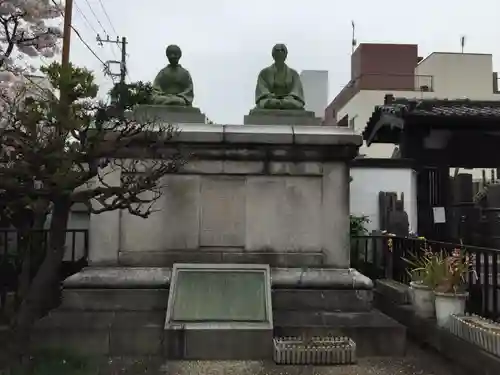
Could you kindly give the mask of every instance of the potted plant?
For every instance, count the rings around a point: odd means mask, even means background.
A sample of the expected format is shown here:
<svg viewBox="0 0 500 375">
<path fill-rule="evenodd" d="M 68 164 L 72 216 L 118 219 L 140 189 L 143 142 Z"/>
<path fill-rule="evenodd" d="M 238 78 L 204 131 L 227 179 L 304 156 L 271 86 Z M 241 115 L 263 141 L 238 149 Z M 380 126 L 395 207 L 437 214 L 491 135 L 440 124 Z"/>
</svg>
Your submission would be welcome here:
<svg viewBox="0 0 500 375">
<path fill-rule="evenodd" d="M 451 255 L 446 255 L 442 252 L 436 255 L 437 263 L 437 267 L 435 268 L 436 286 L 434 291 L 436 316 L 438 326 L 445 328 L 449 326 L 451 315 L 464 315 L 465 311 L 465 305 L 468 294 L 466 288 L 467 276 L 473 275 L 475 278 L 475 273 L 472 267 L 472 263 L 470 258 L 464 250 L 458 248 L 453 251 Z"/>
<path fill-rule="evenodd" d="M 425 249 L 423 255 L 419 256 L 410 253 L 410 258 L 401 258 L 410 265 L 408 272 L 412 280 L 410 283 L 410 295 L 415 314 L 423 318 L 432 318 L 435 314 L 435 307 L 434 294 L 433 290 L 436 285 L 435 277 L 436 273 L 434 270 L 437 264 L 437 259 L 429 250 Z"/>
</svg>

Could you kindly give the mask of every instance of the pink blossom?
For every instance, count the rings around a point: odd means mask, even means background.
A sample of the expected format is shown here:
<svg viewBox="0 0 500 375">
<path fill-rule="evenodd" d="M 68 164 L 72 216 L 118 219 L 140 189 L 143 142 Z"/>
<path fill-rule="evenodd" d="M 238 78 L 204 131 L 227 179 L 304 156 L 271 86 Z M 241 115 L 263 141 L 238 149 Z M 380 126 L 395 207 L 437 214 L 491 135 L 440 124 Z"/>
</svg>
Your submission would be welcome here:
<svg viewBox="0 0 500 375">
<path fill-rule="evenodd" d="M 21 74 L 30 70 L 31 64 L 27 58 L 33 58 L 39 56 L 53 57 L 59 51 L 58 43 L 62 35 L 62 30 L 57 24 L 57 19 L 62 20 L 61 6 L 54 4 L 52 0 L 0 0 L 0 71 L 8 70 L 16 74 Z"/>
</svg>

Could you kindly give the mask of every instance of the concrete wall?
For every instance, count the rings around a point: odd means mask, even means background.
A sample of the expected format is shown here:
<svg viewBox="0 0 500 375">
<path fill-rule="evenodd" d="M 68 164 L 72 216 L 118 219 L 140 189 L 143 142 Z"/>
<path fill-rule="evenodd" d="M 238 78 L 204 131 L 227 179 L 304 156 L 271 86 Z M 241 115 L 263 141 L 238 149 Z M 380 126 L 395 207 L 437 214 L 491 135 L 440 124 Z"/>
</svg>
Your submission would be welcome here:
<svg viewBox="0 0 500 375">
<path fill-rule="evenodd" d="M 460 53 L 451 53 L 437 52 L 431 54 L 421 61 L 415 69 L 415 75 L 428 75 L 433 76 L 432 88 L 436 97 L 443 98 L 468 98 L 474 100 L 500 100 L 500 95 L 493 92 L 493 60 L 491 54 Z"/>
<path fill-rule="evenodd" d="M 146 219 L 131 215 L 126 210 L 91 217 L 91 262 L 96 263 L 119 263 L 133 265 L 167 265 L 175 261 L 232 262 L 261 262 L 273 255 L 277 264 L 294 262 L 287 255 L 300 255 L 298 262 L 320 262 L 320 256 L 330 266 L 349 267 L 348 236 L 348 172 L 346 164 L 342 162 L 319 163 L 315 162 L 296 163 L 274 162 L 269 165 L 267 173 L 261 173 L 265 168 L 263 162 L 227 161 L 204 161 L 189 164 L 189 171 L 181 175 L 173 175 L 165 177 L 163 196 L 155 203 L 156 212 Z"/>
<path fill-rule="evenodd" d="M 370 223 L 366 226 L 369 231 L 382 229 L 386 228 L 379 228 L 379 192 L 395 192 L 399 195 L 404 192 L 404 206 L 409 218 L 410 230 L 418 233 L 417 222 L 417 205 L 416 172 L 408 168 L 385 168 L 363 167 L 355 167 L 350 170 L 352 179 L 350 189 L 350 213 L 354 215 L 365 215 L 369 217 Z"/>
</svg>

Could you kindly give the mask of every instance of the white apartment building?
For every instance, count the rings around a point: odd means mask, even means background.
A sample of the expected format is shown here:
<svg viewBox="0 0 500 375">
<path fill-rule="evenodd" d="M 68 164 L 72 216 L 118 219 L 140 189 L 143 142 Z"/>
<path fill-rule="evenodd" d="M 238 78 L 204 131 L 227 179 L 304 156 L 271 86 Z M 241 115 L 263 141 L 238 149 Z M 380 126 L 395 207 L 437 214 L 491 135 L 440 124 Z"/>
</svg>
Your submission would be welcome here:
<svg viewBox="0 0 500 375">
<path fill-rule="evenodd" d="M 493 70 L 492 54 L 434 52 L 425 58 L 418 58 L 416 45 L 401 45 L 367 44 L 368 52 L 361 57 L 353 55 L 353 69 L 357 69 L 348 85 L 338 95 L 325 110 L 325 125 L 333 125 L 342 120 L 361 134 L 375 107 L 384 103 L 384 95 L 391 93 L 396 97 L 431 99 L 447 99 L 467 98 L 473 100 L 500 100 L 496 74 Z M 372 158 L 390 158 L 394 150 L 394 144 L 373 144 L 369 147 L 362 146 L 359 153 Z"/>
<path fill-rule="evenodd" d="M 301 81 L 303 86 L 305 99 L 305 109 L 311 111 L 315 112 L 316 116 L 323 119 L 328 102 L 328 96 L 329 92 L 328 87 L 328 71 L 322 70 L 303 70 L 300 74 Z"/>
</svg>

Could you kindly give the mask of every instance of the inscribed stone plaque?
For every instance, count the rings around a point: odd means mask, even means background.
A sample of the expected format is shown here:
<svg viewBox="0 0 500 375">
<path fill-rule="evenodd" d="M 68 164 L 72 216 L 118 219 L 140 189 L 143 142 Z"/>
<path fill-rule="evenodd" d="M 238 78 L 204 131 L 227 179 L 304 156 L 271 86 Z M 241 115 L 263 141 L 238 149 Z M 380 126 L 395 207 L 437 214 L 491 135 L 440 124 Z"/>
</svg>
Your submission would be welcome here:
<svg viewBox="0 0 500 375">
<path fill-rule="evenodd" d="M 270 284 L 269 267 L 265 265 L 236 265 L 221 264 L 215 265 L 195 264 L 185 265 L 175 264 L 170 289 L 166 324 L 212 323 L 243 323 L 272 324 L 270 301 Z"/>
<path fill-rule="evenodd" d="M 226 270 L 219 272 L 203 270 L 198 271 L 187 270 L 179 273 L 178 277 L 174 303 L 172 320 L 177 321 L 262 321 L 266 320 L 265 301 L 265 284 L 262 272 L 237 272 Z"/>
<path fill-rule="evenodd" d="M 223 177 L 203 176 L 201 184 L 200 233 L 200 246 L 215 247 L 243 247 L 245 234 L 245 179 L 233 176 L 229 177 Z"/>
</svg>

